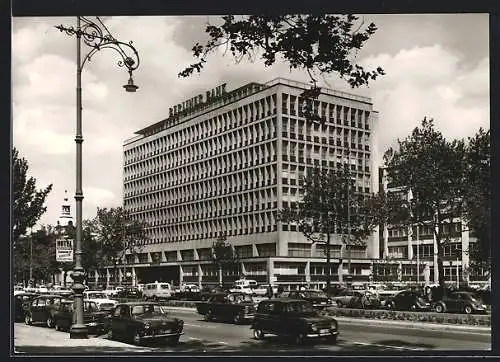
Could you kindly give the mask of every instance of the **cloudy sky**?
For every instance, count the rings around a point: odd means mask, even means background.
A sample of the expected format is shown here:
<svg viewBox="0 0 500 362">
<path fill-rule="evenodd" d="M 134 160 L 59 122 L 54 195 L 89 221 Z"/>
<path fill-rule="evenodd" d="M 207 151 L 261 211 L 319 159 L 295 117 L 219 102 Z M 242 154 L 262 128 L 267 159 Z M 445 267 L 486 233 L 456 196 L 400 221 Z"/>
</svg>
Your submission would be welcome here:
<svg viewBox="0 0 500 362">
<path fill-rule="evenodd" d="M 177 73 L 194 60 L 190 50 L 194 43 L 205 39 L 204 30 L 207 21 L 215 22 L 217 17 L 109 17 L 102 19 L 115 38 L 124 41 L 133 41 L 141 56 L 140 68 L 134 73 L 135 82 L 140 87 L 137 93 L 125 93 L 122 87 L 129 75 L 117 65 L 117 54 L 110 50 L 98 52 L 85 66 L 83 74 L 83 218 L 95 217 L 97 206 L 104 207 L 120 206 L 122 202 L 122 147 L 124 140 L 133 136 L 135 131 L 167 117 L 169 107 L 222 83 L 230 90 L 251 81 L 266 82 L 279 76 L 304 81 L 309 79 L 300 72 L 292 72 L 282 63 L 266 69 L 260 61 L 235 64 L 232 59 L 221 54 L 212 56 L 203 72 L 189 79 L 177 78 Z M 352 91 L 373 98 L 374 106 L 380 113 L 378 147 L 381 151 L 407 135 L 425 116 L 434 118 L 437 126 L 448 138 L 460 138 L 473 135 L 480 127 L 489 128 L 489 18 L 487 14 L 441 14 L 437 15 L 364 15 L 366 23 L 373 21 L 379 29 L 358 55 L 358 62 L 369 67 L 382 66 L 388 74 L 368 87 Z M 72 203 L 75 190 L 75 132 L 76 40 L 55 29 L 55 24 L 76 25 L 76 18 L 14 18 L 12 59 L 13 91 L 13 141 L 22 156 L 29 160 L 30 175 L 36 178 L 39 187 L 54 184 L 47 201 L 48 212 L 41 218 L 41 224 L 54 224 L 60 212 L 60 206 L 66 189 Z M 325 80 L 334 88 L 351 91 L 347 85 L 333 76 Z"/>
</svg>

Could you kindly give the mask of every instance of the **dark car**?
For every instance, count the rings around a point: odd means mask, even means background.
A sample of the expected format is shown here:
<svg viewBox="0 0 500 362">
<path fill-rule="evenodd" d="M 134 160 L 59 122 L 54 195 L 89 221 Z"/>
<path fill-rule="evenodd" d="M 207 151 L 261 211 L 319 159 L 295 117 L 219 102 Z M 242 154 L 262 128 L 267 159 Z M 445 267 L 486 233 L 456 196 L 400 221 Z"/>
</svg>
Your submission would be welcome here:
<svg viewBox="0 0 500 362">
<path fill-rule="evenodd" d="M 157 303 L 151 302 L 130 302 L 128 303 L 121 303 L 116 306 L 109 318 L 109 324 L 108 337 L 111 339 L 119 338 L 128 340 L 138 345 L 147 340 L 165 340 L 173 344 L 177 344 L 183 332 L 184 321 L 177 318 L 170 317 L 165 307 Z"/>
<path fill-rule="evenodd" d="M 473 313 L 486 313 L 487 307 L 484 303 L 479 297 L 472 293 L 468 292 L 451 292 L 445 294 L 442 299 L 434 303 L 433 307 L 435 311 L 439 313 L 446 312 L 453 312 L 470 314 Z"/>
<path fill-rule="evenodd" d="M 95 302 L 88 301 L 84 301 L 84 323 L 87 327 L 89 334 L 94 334 L 99 335 L 105 332 L 105 318 L 110 314 L 107 312 L 99 311 L 99 308 Z M 64 300 L 55 307 L 54 320 L 55 329 L 68 331 L 73 323 L 74 309 L 74 302 L 70 300 Z"/>
<path fill-rule="evenodd" d="M 55 327 L 54 322 L 55 307 L 59 304 L 64 300 L 68 300 L 68 297 L 64 296 L 56 295 L 40 295 L 32 300 L 27 311 L 25 315 L 25 324 L 29 325 L 39 323 L 45 323 L 47 327 L 51 328 Z"/>
<path fill-rule="evenodd" d="M 221 293 L 225 293 L 228 291 L 222 287 L 218 286 L 212 287 L 206 286 L 201 289 L 200 293 L 200 297 L 201 301 L 206 301 L 212 297 L 213 295 Z"/>
<path fill-rule="evenodd" d="M 241 323 L 246 320 L 250 320 L 254 317 L 255 309 L 254 303 L 251 295 L 240 293 L 218 293 L 211 295 L 209 299 L 210 300 L 196 303 L 196 308 L 198 313 L 204 316 L 205 320 L 209 321 L 217 319 L 219 320 L 232 321 L 236 324 Z"/>
<path fill-rule="evenodd" d="M 338 323 L 333 317 L 320 315 L 318 311 L 314 309 L 309 301 L 285 298 L 264 300 L 259 303 L 252 325 L 253 332 L 255 339 L 262 339 L 266 333 L 282 336 L 292 337 L 297 344 L 303 343 L 306 339 L 327 338 L 335 344 L 338 334 Z"/>
<path fill-rule="evenodd" d="M 306 300 L 312 303 L 313 307 L 317 309 L 323 309 L 332 306 L 332 301 L 325 292 L 317 290 L 301 290 L 299 291 L 293 291 L 289 292 L 288 297 L 294 299 L 301 299 Z"/>
<path fill-rule="evenodd" d="M 360 291 L 358 291 L 351 289 L 344 289 L 339 292 L 336 296 L 330 298 L 334 304 L 335 304 L 339 307 L 351 307 L 355 306 L 357 299 L 361 298 L 362 294 Z"/>
<path fill-rule="evenodd" d="M 38 296 L 38 294 L 36 293 L 27 292 L 23 292 L 16 295 L 15 296 L 15 303 L 14 301 L 15 307 L 15 320 L 16 322 L 25 320 L 25 315 L 28 310 L 29 310 L 29 306 L 31 302 L 34 298 Z"/>
<path fill-rule="evenodd" d="M 389 298 L 385 302 L 385 307 L 389 309 L 409 311 L 426 311 L 431 309 L 431 304 L 424 299 L 419 293 L 409 290 L 404 290 Z"/>
<path fill-rule="evenodd" d="M 130 286 L 126 286 L 123 290 L 119 290 L 117 294 L 117 298 L 129 298 L 133 299 L 135 298 L 137 299 L 142 298 L 142 292 L 136 287 Z"/>
</svg>

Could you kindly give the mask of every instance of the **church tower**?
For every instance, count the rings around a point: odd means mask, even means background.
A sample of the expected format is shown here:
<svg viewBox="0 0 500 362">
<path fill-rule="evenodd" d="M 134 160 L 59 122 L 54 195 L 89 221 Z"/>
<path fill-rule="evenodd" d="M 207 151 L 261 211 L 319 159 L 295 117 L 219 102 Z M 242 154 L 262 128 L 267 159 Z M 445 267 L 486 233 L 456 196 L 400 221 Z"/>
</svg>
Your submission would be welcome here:
<svg viewBox="0 0 500 362">
<path fill-rule="evenodd" d="M 71 214 L 71 206 L 68 200 L 67 190 L 65 190 L 65 195 L 64 200 L 62 204 L 61 214 L 60 215 L 57 222 L 57 226 L 62 228 L 65 229 L 69 226 L 73 226 L 73 218 Z"/>
</svg>

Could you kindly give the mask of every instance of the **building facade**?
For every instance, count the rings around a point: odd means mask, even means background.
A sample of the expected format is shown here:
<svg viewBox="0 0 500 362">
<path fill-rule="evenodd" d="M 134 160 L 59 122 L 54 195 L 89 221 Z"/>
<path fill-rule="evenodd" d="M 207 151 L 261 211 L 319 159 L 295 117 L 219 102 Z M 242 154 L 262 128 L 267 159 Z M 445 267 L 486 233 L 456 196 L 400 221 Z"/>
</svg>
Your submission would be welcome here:
<svg viewBox="0 0 500 362">
<path fill-rule="evenodd" d="M 379 249 L 380 259 L 374 261 L 373 272 L 374 281 L 398 280 L 425 283 L 438 283 L 439 274 L 437 266 L 438 246 L 434 230 L 432 225 L 415 224 L 410 227 L 399 225 L 384 225 L 380 228 L 379 240 L 380 238 Z M 443 237 L 449 238 L 449 243 L 444 245 L 443 260 L 443 271 L 445 280 L 449 283 L 456 284 L 472 281 L 484 280 L 488 277 L 485 270 L 469 268 L 469 255 L 475 247 L 477 239 L 461 217 L 455 217 L 450 224 L 443 225 L 441 232 Z M 409 191 L 407 187 L 396 186 L 391 184 L 387 177 L 387 170 L 383 167 L 379 167 L 379 188 L 385 192 L 398 194 L 403 200 L 408 201 Z"/>
<path fill-rule="evenodd" d="M 302 111 L 300 94 L 310 85 L 283 79 L 277 79 L 265 84 L 251 83 L 229 92 L 223 85 L 171 108 L 169 118 L 136 132 L 137 136 L 125 141 L 123 148 L 123 205 L 135 218 L 147 221 L 149 237 L 138 256 L 127 255 L 121 267 L 121 275 L 131 275 L 132 282 L 166 281 L 178 283 L 218 284 L 217 271 L 212 261 L 212 245 L 219 235 L 225 234 L 239 258 L 239 268 L 224 271 L 224 282 L 230 282 L 242 276 L 264 283 L 280 284 L 293 288 L 304 283 L 317 287 L 325 285 L 325 262 L 324 245 L 311 243 L 291 224 L 283 224 L 278 219 L 279 210 L 301 200 L 301 179 L 314 167 L 333 169 L 342 166 L 347 162 L 356 178 L 356 193 L 371 193 L 378 187 L 377 172 L 373 173 L 374 131 L 379 116 L 369 98 L 323 88 L 313 108 L 325 122 L 321 124 L 306 124 Z M 332 242 L 332 281 L 336 280 L 338 272 L 350 275 L 352 280 L 368 280 L 371 272 L 371 258 L 378 258 L 378 233 L 368 240 L 368 247 L 350 250 L 350 264 L 345 263 L 348 254 L 338 235 Z"/>
</svg>

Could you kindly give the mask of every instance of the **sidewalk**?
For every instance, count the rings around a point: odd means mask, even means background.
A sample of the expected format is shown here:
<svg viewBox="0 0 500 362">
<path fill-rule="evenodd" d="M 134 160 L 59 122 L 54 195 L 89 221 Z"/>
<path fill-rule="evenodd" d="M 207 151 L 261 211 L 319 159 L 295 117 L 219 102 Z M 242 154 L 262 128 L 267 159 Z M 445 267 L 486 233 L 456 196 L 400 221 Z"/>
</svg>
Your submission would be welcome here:
<svg viewBox="0 0 500 362">
<path fill-rule="evenodd" d="M 447 324 L 423 322 L 402 321 L 361 318 L 355 318 L 338 316 L 334 318 L 339 322 L 349 324 L 367 326 L 379 326 L 410 329 L 408 328 L 427 330 L 453 331 L 455 332 L 483 334 L 491 335 L 491 327 L 483 326 L 475 326 L 455 324 Z M 165 307 L 168 309 L 186 313 L 196 313 L 196 308 L 167 306 Z"/>
<path fill-rule="evenodd" d="M 28 326 L 22 323 L 15 323 L 14 330 L 14 352 L 19 353 L 81 353 L 104 352 L 108 353 L 127 352 L 146 352 L 150 349 L 146 347 L 139 347 L 116 341 L 110 340 L 103 336 L 96 336 L 90 335 L 88 339 L 71 339 L 68 332 L 57 331 L 41 326 Z"/>
</svg>

